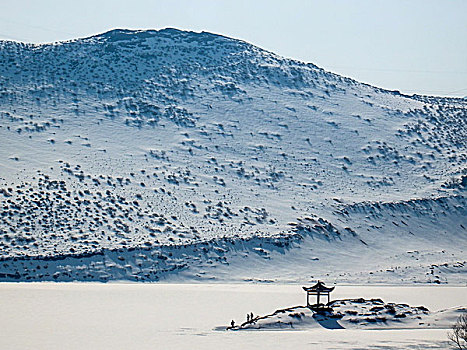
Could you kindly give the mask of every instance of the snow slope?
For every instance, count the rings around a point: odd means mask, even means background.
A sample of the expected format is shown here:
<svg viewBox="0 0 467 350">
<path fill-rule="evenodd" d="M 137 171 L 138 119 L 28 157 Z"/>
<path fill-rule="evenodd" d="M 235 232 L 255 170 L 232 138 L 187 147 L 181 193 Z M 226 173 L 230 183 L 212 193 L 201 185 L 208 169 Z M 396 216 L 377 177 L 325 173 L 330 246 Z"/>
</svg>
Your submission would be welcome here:
<svg viewBox="0 0 467 350">
<path fill-rule="evenodd" d="M 239 40 L 212 34 L 165 29 L 158 31 L 113 30 L 90 38 L 40 45 L 0 41 L 0 260 L 0 280 L 200 280 L 248 281 L 253 280 L 294 281 L 325 276 L 340 281 L 464 283 L 466 238 L 466 99 L 407 96 L 366 85 L 325 71 L 312 64 L 287 59 Z"/>
</svg>

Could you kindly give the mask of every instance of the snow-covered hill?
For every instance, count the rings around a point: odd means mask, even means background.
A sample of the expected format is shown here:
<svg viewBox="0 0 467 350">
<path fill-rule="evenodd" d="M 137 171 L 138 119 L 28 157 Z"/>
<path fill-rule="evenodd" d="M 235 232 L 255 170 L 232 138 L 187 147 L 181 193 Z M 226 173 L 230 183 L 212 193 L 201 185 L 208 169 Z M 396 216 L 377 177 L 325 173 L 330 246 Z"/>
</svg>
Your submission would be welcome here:
<svg viewBox="0 0 467 350">
<path fill-rule="evenodd" d="M 356 299 L 335 300 L 329 303 L 331 309 L 327 311 L 314 311 L 306 306 L 296 306 L 277 310 L 271 314 L 263 316 L 257 316 L 235 326 L 219 326 L 215 330 L 263 330 L 282 329 L 286 330 L 295 329 L 310 329 L 322 327 L 328 329 L 347 329 L 351 328 L 362 329 L 414 329 L 418 328 L 433 329 L 449 329 L 451 325 L 455 323 L 460 314 L 467 312 L 464 307 L 456 307 L 432 312 L 423 306 L 414 307 L 406 304 L 386 303 L 379 299 L 367 299 L 360 298 Z"/>
<path fill-rule="evenodd" d="M 245 42 L 213 34 L 166 29 L 158 31 L 115 30 L 89 38 L 44 45 L 0 41 L 0 260 L 0 280 L 158 280 L 162 278 L 189 280 L 301 280 L 326 275 L 344 281 L 465 282 L 467 237 L 465 188 L 467 184 L 466 143 L 467 100 L 406 95 L 373 87 L 325 71 L 313 65 L 281 57 Z"/>
</svg>

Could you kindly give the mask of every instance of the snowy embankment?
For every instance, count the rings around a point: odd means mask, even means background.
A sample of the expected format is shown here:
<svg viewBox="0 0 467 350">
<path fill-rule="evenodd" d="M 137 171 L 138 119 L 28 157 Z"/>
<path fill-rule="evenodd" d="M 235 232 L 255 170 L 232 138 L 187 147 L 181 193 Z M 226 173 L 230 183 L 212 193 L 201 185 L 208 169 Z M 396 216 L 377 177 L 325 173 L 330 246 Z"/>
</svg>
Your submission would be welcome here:
<svg viewBox="0 0 467 350">
<path fill-rule="evenodd" d="M 208 266 L 203 266 L 198 270 L 204 273 L 201 277 L 212 277 L 222 280 L 236 279 L 240 281 L 277 282 L 301 282 L 310 281 L 320 278 L 335 282 L 356 284 L 375 283 L 408 284 L 413 283 L 445 283 L 464 284 L 467 270 L 465 255 L 465 227 L 466 207 L 464 198 L 440 198 L 435 200 L 369 204 L 356 208 L 346 208 L 334 211 L 339 225 L 335 226 L 325 222 L 317 225 L 310 224 L 311 220 L 304 219 L 294 226 L 299 230 L 301 239 L 293 243 L 286 253 L 275 250 L 268 251 L 266 247 L 262 248 L 261 253 L 246 254 L 242 251 L 233 253 L 228 265 L 221 264 L 213 270 Z"/>
<path fill-rule="evenodd" d="M 461 314 L 467 312 L 466 307 L 456 307 L 431 313 L 425 306 L 412 307 L 406 304 L 385 303 L 380 299 L 360 299 L 335 300 L 328 304 L 332 311 L 316 312 L 305 306 L 296 306 L 277 310 L 271 314 L 263 316 L 258 316 L 236 326 L 218 327 L 218 331 L 224 329 L 228 330 L 275 329 L 310 329 L 322 327 L 328 329 L 413 329 L 417 328 L 448 329 L 453 324 Z"/>
<path fill-rule="evenodd" d="M 40 280 L 59 281 L 98 281 L 121 280 L 148 281 L 162 280 L 173 281 L 222 281 L 295 282 L 312 280 L 325 275 L 328 281 L 351 283 L 445 283 L 464 284 L 467 271 L 464 249 L 465 238 L 465 227 L 458 220 L 467 217 L 464 197 L 455 197 L 394 203 L 361 204 L 352 206 L 343 206 L 333 214 L 340 218 L 338 227 L 322 219 L 305 218 L 291 224 L 293 233 L 286 235 L 244 238 L 219 238 L 192 244 L 110 249 L 103 249 L 77 254 L 52 254 L 45 256 L 2 258 L 0 278 L 7 281 L 36 281 Z M 355 230 L 362 232 L 358 236 Z"/>
<path fill-rule="evenodd" d="M 142 281 L 305 281 L 319 277 L 342 282 L 423 283 L 464 283 L 467 224 L 465 192 L 466 186 L 466 99 L 406 95 L 373 87 L 324 71 L 315 65 L 287 59 L 239 40 L 208 33 L 197 33 L 168 29 L 159 31 L 114 30 L 93 37 L 52 44 L 37 45 L 0 41 L 0 281 L 100 281 L 119 280 Z"/>
</svg>

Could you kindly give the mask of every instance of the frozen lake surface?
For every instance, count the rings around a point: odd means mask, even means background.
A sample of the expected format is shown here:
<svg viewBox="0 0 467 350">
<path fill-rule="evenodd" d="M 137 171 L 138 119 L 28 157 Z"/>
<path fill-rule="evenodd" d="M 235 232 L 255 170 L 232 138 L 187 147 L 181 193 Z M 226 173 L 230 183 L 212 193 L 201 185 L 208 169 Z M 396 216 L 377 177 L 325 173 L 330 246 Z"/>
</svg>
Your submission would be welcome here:
<svg viewBox="0 0 467 350">
<path fill-rule="evenodd" d="M 253 331 L 231 332 L 213 330 L 217 326 L 226 325 L 233 319 L 242 323 L 248 311 L 260 315 L 269 313 L 277 309 L 306 303 L 301 285 L 259 284 L 143 284 L 33 283 L 27 284 L 2 283 L 0 287 L 0 327 L 2 334 L 0 341 L 0 349 L 219 349 L 258 348 L 293 349 L 431 349 L 448 347 L 446 329 L 362 330 L 330 330 L 326 329 L 269 331 Z M 424 305 L 432 311 L 467 304 L 467 287 L 437 286 L 346 286 L 338 285 L 331 298 L 381 298 L 387 302 L 406 303 L 415 306 Z"/>
</svg>

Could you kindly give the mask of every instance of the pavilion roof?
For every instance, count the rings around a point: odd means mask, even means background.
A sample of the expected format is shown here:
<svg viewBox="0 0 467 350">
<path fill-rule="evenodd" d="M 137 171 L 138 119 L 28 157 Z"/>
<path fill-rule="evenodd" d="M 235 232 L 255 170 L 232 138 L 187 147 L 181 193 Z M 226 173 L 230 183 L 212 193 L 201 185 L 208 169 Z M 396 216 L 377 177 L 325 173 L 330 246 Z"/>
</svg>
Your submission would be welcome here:
<svg viewBox="0 0 467 350">
<path fill-rule="evenodd" d="M 335 287 L 326 287 L 323 282 L 319 281 L 313 286 L 309 287 L 302 287 L 305 291 L 310 292 L 310 291 L 319 292 L 329 292 L 333 291 Z"/>
</svg>

